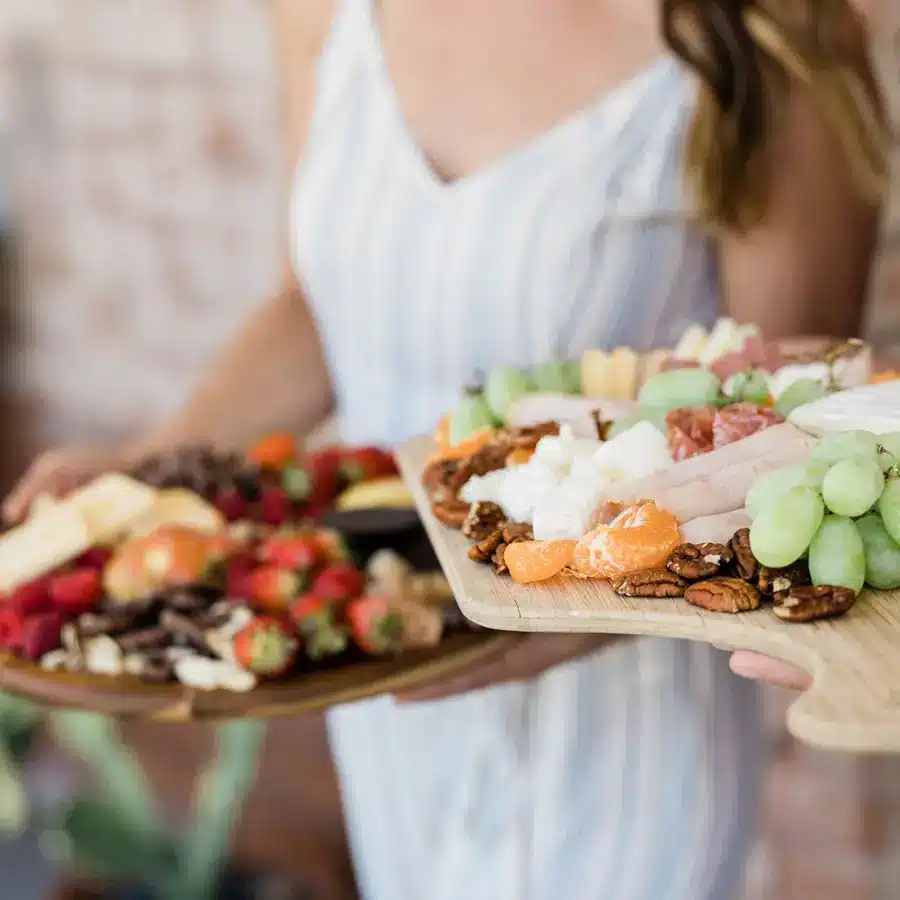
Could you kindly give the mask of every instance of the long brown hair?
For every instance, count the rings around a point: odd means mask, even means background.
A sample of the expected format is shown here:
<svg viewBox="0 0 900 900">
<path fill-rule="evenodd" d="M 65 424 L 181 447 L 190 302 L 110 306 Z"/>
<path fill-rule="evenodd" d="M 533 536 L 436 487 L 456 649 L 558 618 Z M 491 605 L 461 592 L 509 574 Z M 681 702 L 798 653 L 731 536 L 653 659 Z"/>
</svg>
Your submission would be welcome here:
<svg viewBox="0 0 900 900">
<path fill-rule="evenodd" d="M 847 0 L 662 0 L 664 35 L 669 46 L 698 76 L 701 89 L 686 148 L 686 173 L 702 218 L 708 224 L 742 232 L 752 228 L 765 216 L 769 194 L 772 133 L 789 86 L 798 86 L 808 93 L 842 148 L 860 195 L 876 206 L 884 195 L 889 178 L 888 131 L 868 55 L 867 38 L 861 20 Z"/>
</svg>

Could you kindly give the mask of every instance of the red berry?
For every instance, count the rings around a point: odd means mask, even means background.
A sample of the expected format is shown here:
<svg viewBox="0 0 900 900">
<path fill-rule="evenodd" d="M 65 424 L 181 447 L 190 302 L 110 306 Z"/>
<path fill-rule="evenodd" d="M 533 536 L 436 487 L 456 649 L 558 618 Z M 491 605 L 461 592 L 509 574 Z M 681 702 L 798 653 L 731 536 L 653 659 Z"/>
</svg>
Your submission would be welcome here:
<svg viewBox="0 0 900 900">
<path fill-rule="evenodd" d="M 240 666 L 263 677 L 276 677 L 287 671 L 295 662 L 297 651 L 297 644 L 287 627 L 278 619 L 262 615 L 249 623 L 234 636 L 232 642 L 235 658 Z"/>
<path fill-rule="evenodd" d="M 287 608 L 288 604 L 296 598 L 302 588 L 301 578 L 294 572 L 272 566 L 265 566 L 254 570 L 249 574 L 250 600 L 257 606 L 270 611 L 281 611 Z"/>
<path fill-rule="evenodd" d="M 398 470 L 393 455 L 377 447 L 360 447 L 346 450 L 340 468 L 342 477 L 351 484 L 357 482 L 395 475 Z"/>
<path fill-rule="evenodd" d="M 9 594 L 9 605 L 15 612 L 23 618 L 50 610 L 52 606 L 52 600 L 50 590 L 50 580 L 47 576 L 19 586 Z"/>
<path fill-rule="evenodd" d="M 105 567 L 112 557 L 112 551 L 104 547 L 94 547 L 84 552 L 75 562 L 75 567 L 79 569 L 84 568 L 94 569 L 101 572 Z"/>
<path fill-rule="evenodd" d="M 322 570 L 314 579 L 311 588 L 312 593 L 326 600 L 336 603 L 347 601 L 359 596 L 364 590 L 366 581 L 365 574 L 349 563 L 338 563 L 329 566 Z"/>
<path fill-rule="evenodd" d="M 309 454 L 306 461 L 306 465 L 311 481 L 311 489 L 307 499 L 310 504 L 316 505 L 323 504 L 330 505 L 340 492 L 342 485 L 341 475 L 342 451 L 338 448 L 327 448 Z"/>
<path fill-rule="evenodd" d="M 333 606 L 326 600 L 312 594 L 306 594 L 292 603 L 289 609 L 290 616 L 298 631 L 304 638 L 306 655 L 314 661 L 330 656 L 338 655 L 346 650 L 348 644 L 346 630 L 336 623 Z"/>
<path fill-rule="evenodd" d="M 251 575 L 257 563 L 251 554 L 239 554 L 228 559 L 225 566 L 225 590 L 226 596 L 235 599 L 250 600 L 252 596 L 252 586 Z"/>
<path fill-rule="evenodd" d="M 24 618 L 16 610 L 9 606 L 2 606 L 0 610 L 0 650 L 17 652 L 22 648 Z"/>
<path fill-rule="evenodd" d="M 34 661 L 38 660 L 45 655 L 61 647 L 62 641 L 61 635 L 65 620 L 61 614 L 54 612 L 50 612 L 33 616 L 25 621 L 22 628 L 22 653 L 25 658 Z"/>
<path fill-rule="evenodd" d="M 315 533 L 315 540 L 319 548 L 322 558 L 329 563 L 348 562 L 351 558 L 351 554 L 346 540 L 341 532 L 334 529 L 318 529 Z"/>
<path fill-rule="evenodd" d="M 76 616 L 95 609 L 103 594 L 100 572 L 95 569 L 81 569 L 73 572 L 57 576 L 50 581 L 50 595 L 54 610 L 68 616 Z"/>
<path fill-rule="evenodd" d="M 344 615 L 354 641 L 363 652 L 372 655 L 381 655 L 398 651 L 402 648 L 403 624 L 401 617 L 391 610 L 389 603 L 384 598 L 372 596 L 363 596 L 352 600 L 346 608 Z"/>
<path fill-rule="evenodd" d="M 260 518 L 266 525 L 279 526 L 285 524 L 291 518 L 292 505 L 289 497 L 283 489 L 275 487 L 270 487 L 263 490 L 258 507 Z"/>
<path fill-rule="evenodd" d="M 313 535 L 300 535 L 280 534 L 276 533 L 263 542 L 259 550 L 260 559 L 267 564 L 306 573 L 315 567 L 321 559 L 320 550 Z"/>
<path fill-rule="evenodd" d="M 249 508 L 248 504 L 237 490 L 220 490 L 215 499 L 215 506 L 229 523 L 239 521 L 248 517 Z"/>
</svg>

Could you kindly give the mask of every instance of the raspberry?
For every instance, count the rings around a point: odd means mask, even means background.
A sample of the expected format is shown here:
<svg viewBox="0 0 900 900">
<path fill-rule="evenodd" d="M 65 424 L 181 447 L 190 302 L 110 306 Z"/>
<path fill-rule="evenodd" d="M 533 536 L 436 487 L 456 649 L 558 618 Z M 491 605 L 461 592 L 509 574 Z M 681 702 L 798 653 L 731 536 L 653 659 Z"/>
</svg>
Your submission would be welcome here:
<svg viewBox="0 0 900 900">
<path fill-rule="evenodd" d="M 62 644 L 61 633 L 65 621 L 62 615 L 54 611 L 33 616 L 24 622 L 22 637 L 22 652 L 24 657 L 35 662 L 48 653 L 60 648 Z"/>
<path fill-rule="evenodd" d="M 69 616 L 74 616 L 93 611 L 102 596 L 101 573 L 94 569 L 82 569 L 53 578 L 50 584 L 50 595 L 54 610 Z"/>
<path fill-rule="evenodd" d="M 50 579 L 45 577 L 22 585 L 12 591 L 9 597 L 9 605 L 23 619 L 32 615 L 50 610 L 52 605 L 50 590 Z"/>
</svg>

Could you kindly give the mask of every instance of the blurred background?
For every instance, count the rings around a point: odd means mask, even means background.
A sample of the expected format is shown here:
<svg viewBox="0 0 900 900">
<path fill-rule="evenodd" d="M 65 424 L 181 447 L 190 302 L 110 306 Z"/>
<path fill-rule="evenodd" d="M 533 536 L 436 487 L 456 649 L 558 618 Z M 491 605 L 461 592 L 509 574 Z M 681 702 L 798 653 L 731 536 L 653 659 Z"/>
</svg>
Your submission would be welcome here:
<svg viewBox="0 0 900 900">
<path fill-rule="evenodd" d="M 0 385 L 0 489 L 5 490 L 37 449 L 55 443 L 113 439 L 174 407 L 210 355 L 278 284 L 282 207 L 277 72 L 265 0 L 0 0 L 0 336 L 5 367 Z M 780 728 L 786 699 L 772 690 L 768 696 L 772 756 L 762 833 L 748 872 L 746 900 L 886 900 L 900 896 L 900 761 L 818 753 L 797 746 Z M 337 794 L 320 718 L 308 718 L 270 727 L 260 778 L 237 834 L 235 855 L 251 864 L 292 874 L 314 900 L 350 900 L 354 895 Z M 199 728 L 143 727 L 126 731 L 173 822 L 183 817 L 193 781 L 211 746 L 209 734 Z M 874 281 L 868 333 L 882 359 L 900 359 L 900 180 L 896 181 Z M 0 896 L 7 900 L 53 897 L 55 879 L 30 839 L 0 847 Z M 900 4 L 895 0 L 868 0 L 878 36 L 877 57 L 891 109 L 900 114 Z M 38 792 L 64 792 L 86 774 L 43 734 L 29 755 L 29 781 Z"/>
</svg>

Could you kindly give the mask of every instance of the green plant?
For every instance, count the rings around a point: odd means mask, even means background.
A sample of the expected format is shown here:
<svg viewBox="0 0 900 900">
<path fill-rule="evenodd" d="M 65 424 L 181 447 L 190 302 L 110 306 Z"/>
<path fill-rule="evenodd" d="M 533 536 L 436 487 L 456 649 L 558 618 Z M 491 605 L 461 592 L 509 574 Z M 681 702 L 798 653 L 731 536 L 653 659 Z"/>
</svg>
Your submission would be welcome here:
<svg viewBox="0 0 900 900">
<path fill-rule="evenodd" d="M 96 775 L 97 787 L 93 792 L 75 795 L 53 809 L 30 809 L 19 771 L 42 715 L 36 707 L 16 697 L 0 693 L 0 828 L 10 837 L 19 836 L 30 823 L 41 831 L 43 849 L 52 857 L 92 876 L 147 884 L 161 900 L 213 900 L 228 854 L 235 825 L 255 778 L 264 734 L 263 723 L 244 719 L 217 726 L 217 753 L 196 784 L 193 819 L 184 835 L 178 836 L 166 827 L 142 769 L 123 741 L 117 724 L 106 716 L 59 710 L 48 714 L 47 721 L 57 742 L 90 766 Z"/>
</svg>

